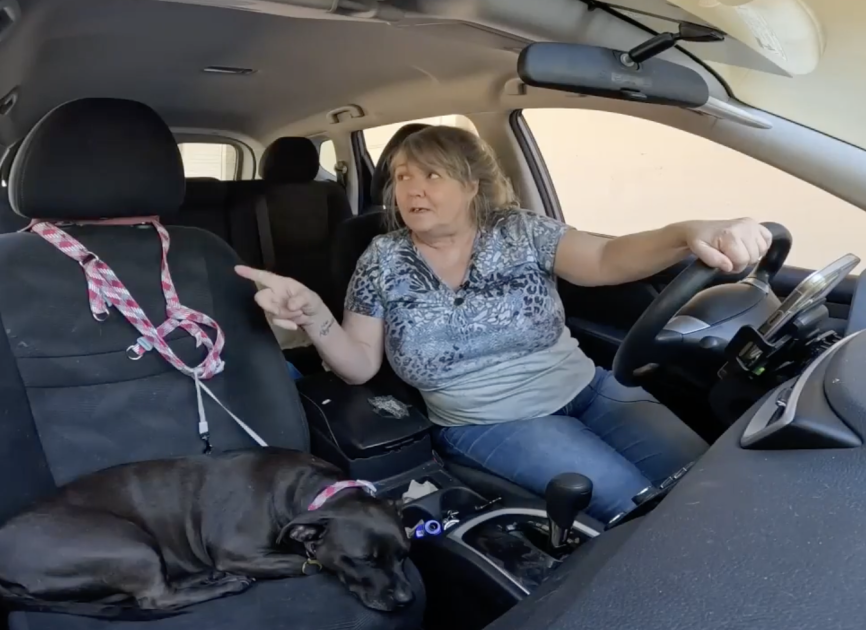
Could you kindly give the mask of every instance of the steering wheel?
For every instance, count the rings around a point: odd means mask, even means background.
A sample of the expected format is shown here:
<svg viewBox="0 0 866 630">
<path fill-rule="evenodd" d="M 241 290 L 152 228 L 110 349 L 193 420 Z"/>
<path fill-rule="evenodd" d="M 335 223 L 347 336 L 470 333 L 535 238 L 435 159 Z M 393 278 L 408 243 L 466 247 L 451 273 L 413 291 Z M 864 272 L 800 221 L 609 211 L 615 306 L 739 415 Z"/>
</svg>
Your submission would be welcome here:
<svg viewBox="0 0 866 630">
<path fill-rule="evenodd" d="M 659 354 L 657 337 L 672 317 L 697 294 L 713 282 L 722 272 L 718 269 L 710 267 L 698 259 L 693 262 L 670 282 L 632 326 L 618 350 L 613 361 L 613 373 L 617 381 L 626 386 L 637 386 L 640 381 L 635 371 L 653 362 Z M 762 224 L 772 233 L 772 244 L 749 277 L 751 283 L 765 286 L 768 290 L 772 280 L 782 267 L 792 247 L 792 236 L 788 229 L 777 223 L 767 222 Z"/>
</svg>

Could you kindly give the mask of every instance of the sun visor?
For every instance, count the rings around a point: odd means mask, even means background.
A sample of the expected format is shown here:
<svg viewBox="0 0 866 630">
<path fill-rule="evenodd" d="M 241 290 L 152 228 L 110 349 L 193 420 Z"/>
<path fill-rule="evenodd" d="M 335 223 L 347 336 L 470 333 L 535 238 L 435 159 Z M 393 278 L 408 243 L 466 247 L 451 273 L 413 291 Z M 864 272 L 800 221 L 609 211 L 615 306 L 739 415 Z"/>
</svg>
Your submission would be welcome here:
<svg viewBox="0 0 866 630">
<path fill-rule="evenodd" d="M 667 0 L 671 4 L 684 10 L 746 45 L 792 76 L 809 74 L 816 69 L 825 49 L 825 35 L 821 24 L 805 0 Z"/>
</svg>

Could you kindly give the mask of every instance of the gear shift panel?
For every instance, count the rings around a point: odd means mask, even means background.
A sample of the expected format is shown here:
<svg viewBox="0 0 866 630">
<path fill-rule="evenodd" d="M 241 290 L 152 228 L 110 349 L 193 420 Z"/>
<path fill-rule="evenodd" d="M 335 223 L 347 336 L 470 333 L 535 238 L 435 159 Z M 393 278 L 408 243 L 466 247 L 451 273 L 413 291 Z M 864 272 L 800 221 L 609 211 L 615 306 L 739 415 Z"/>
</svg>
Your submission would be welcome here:
<svg viewBox="0 0 866 630">
<path fill-rule="evenodd" d="M 589 505 L 592 495 L 592 483 L 587 477 L 574 473 L 565 473 L 551 480 L 546 489 L 546 510 L 511 508 L 505 508 L 482 514 L 462 524 L 449 534 L 450 538 L 468 547 L 484 558 L 527 594 L 536 589 L 559 565 L 564 558 L 583 542 L 597 535 L 596 531 L 580 523 L 576 518 Z"/>
</svg>

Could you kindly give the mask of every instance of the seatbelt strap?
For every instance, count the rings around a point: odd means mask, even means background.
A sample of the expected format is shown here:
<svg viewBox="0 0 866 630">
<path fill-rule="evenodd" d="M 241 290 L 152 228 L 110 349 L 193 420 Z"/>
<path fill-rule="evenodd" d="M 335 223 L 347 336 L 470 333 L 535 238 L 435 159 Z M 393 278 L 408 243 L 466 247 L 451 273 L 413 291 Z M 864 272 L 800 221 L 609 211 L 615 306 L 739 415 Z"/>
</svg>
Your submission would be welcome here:
<svg viewBox="0 0 866 630">
<path fill-rule="evenodd" d="M 266 195 L 262 194 L 258 199 L 256 203 L 256 217 L 264 267 L 268 271 L 273 271 L 275 267 L 275 252 L 268 205 Z"/>
<path fill-rule="evenodd" d="M 266 446 L 265 442 L 222 403 L 201 381 L 209 379 L 223 371 L 225 364 L 220 355 L 225 343 L 225 337 L 217 322 L 205 314 L 181 305 L 168 267 L 169 234 L 156 218 L 130 220 L 125 224 L 151 224 L 159 235 L 162 247 L 161 268 L 161 284 L 166 304 L 166 319 L 159 327 L 155 327 L 124 285 L 110 267 L 69 234 L 54 224 L 35 220 L 27 229 L 37 234 L 67 256 L 78 262 L 84 272 L 87 283 L 89 305 L 94 318 L 101 322 L 109 317 L 109 307 L 113 305 L 142 336 L 126 350 L 130 360 L 139 360 L 147 351 L 154 350 L 180 372 L 193 378 L 196 387 L 199 421 L 199 434 L 205 445 L 205 452 L 211 452 L 209 428 L 203 405 L 202 391 L 216 401 L 248 435 L 261 446 Z M 195 338 L 197 347 L 204 345 L 208 354 L 198 366 L 192 368 L 179 360 L 164 338 L 177 328 L 181 328 Z M 200 327 L 205 326 L 215 329 L 215 342 Z"/>
</svg>

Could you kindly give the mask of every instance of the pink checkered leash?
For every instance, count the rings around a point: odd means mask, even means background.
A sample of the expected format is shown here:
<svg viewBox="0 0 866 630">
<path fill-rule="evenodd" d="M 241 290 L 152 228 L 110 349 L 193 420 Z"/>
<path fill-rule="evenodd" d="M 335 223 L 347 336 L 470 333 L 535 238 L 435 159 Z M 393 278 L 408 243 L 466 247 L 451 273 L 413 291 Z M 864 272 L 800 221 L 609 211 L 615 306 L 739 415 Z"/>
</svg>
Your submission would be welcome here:
<svg viewBox="0 0 866 630">
<path fill-rule="evenodd" d="M 195 380 L 199 420 L 198 428 L 200 437 L 204 441 L 206 453 L 211 451 L 209 428 L 203 405 L 202 390 L 218 403 L 247 434 L 261 446 L 268 446 L 253 430 L 228 409 L 202 382 L 223 371 L 225 364 L 220 355 L 225 343 L 225 337 L 217 322 L 205 314 L 185 307 L 180 302 L 168 267 L 169 234 L 156 218 L 131 220 L 125 224 L 151 224 L 159 235 L 162 247 L 161 270 L 161 283 L 166 303 L 166 320 L 158 327 L 154 326 L 142 309 L 110 267 L 70 235 L 52 223 L 35 221 L 25 229 L 36 233 L 67 256 L 78 262 L 84 271 L 87 282 L 89 303 L 93 317 L 100 322 L 109 317 L 109 307 L 114 306 L 141 335 L 127 350 L 130 360 L 138 360 L 148 351 L 155 350 L 175 368 Z M 180 360 L 165 341 L 165 336 L 180 327 L 196 339 L 196 347 L 205 346 L 208 352 L 203 361 L 196 367 L 188 366 Z M 215 342 L 202 330 L 201 325 L 216 330 Z"/>
<path fill-rule="evenodd" d="M 361 480 L 343 480 L 330 485 L 317 495 L 308 507 L 308 511 L 313 511 L 320 508 L 329 499 L 344 489 L 353 488 L 361 488 L 367 491 L 371 496 L 375 496 L 376 492 L 376 486 L 370 482 Z"/>
</svg>

